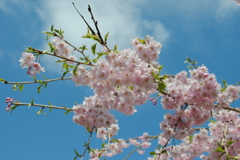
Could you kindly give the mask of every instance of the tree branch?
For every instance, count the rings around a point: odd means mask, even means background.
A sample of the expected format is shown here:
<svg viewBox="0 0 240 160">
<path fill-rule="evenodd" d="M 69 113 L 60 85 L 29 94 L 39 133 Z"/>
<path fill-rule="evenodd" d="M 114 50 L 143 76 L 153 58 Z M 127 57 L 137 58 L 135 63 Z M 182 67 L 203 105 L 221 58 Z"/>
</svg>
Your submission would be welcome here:
<svg viewBox="0 0 240 160">
<path fill-rule="evenodd" d="M 55 78 L 57 79 L 52 79 L 41 81 L 41 82 L 37 80 L 35 81 L 20 82 L 9 82 L 5 80 L 4 83 L 7 84 L 26 84 L 39 83 L 43 83 L 55 81 L 62 80 L 68 80 L 73 78 Z"/>
<path fill-rule="evenodd" d="M 35 106 L 47 108 L 51 108 L 65 110 L 73 111 L 75 110 L 70 108 L 64 107 L 60 107 L 49 105 L 45 105 L 32 103 L 28 103 L 14 102 L 16 103 L 12 103 L 12 105 L 21 106 Z"/>
</svg>

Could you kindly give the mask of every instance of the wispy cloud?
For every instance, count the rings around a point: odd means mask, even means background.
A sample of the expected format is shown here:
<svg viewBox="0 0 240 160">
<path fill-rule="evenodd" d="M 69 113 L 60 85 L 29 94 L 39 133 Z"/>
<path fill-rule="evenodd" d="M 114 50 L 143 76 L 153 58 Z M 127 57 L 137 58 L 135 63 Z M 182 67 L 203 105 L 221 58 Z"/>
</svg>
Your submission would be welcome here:
<svg viewBox="0 0 240 160">
<path fill-rule="evenodd" d="M 13 16 L 18 16 L 20 15 L 14 10 L 19 9 L 22 11 L 20 12 L 25 12 L 29 10 L 29 6 L 32 4 L 28 1 L 26 0 L 1 0 L 0 3 L 0 10 L 6 14 L 15 15 Z"/>
</svg>

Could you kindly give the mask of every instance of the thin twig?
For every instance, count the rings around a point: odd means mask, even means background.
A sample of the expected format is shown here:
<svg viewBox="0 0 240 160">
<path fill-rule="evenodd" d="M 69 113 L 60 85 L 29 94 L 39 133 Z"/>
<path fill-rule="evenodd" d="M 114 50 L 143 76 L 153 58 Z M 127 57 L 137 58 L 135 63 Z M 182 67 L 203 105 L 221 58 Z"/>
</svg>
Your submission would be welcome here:
<svg viewBox="0 0 240 160">
<path fill-rule="evenodd" d="M 93 127 L 91 131 L 90 132 L 90 133 L 86 147 L 82 155 L 80 156 L 82 156 L 81 159 L 82 160 L 83 160 L 84 156 L 86 153 L 86 152 L 90 147 L 89 148 L 90 144 L 90 143 L 93 131 L 94 131 L 95 127 Z"/>
<path fill-rule="evenodd" d="M 71 46 L 73 48 L 75 48 L 73 49 L 79 52 L 83 55 L 86 60 L 88 60 L 88 59 L 84 53 L 84 52 L 80 50 L 73 45 L 69 42 L 66 40 L 64 40 L 64 42 Z M 63 38 L 61 37 L 56 33 L 54 31 L 54 36 L 58 37 L 59 38 Z M 55 55 L 56 55 L 56 54 L 55 53 Z M 91 65 L 91 62 L 90 63 Z"/>
<path fill-rule="evenodd" d="M 4 81 L 5 84 L 26 84 L 39 83 L 43 83 L 55 81 L 62 80 L 69 80 L 73 78 L 55 78 L 57 79 L 52 79 L 41 81 L 41 82 L 37 80 L 35 81 L 21 82 L 12 82 Z"/>
<path fill-rule="evenodd" d="M 90 5 L 88 5 L 88 11 L 89 11 L 91 15 L 91 19 L 93 20 L 96 30 L 97 30 L 97 34 L 101 41 L 102 46 L 104 43 L 103 39 L 102 38 L 101 34 L 97 25 L 97 20 L 96 22 L 92 13 Z"/>
<path fill-rule="evenodd" d="M 94 36 L 95 35 L 97 34 L 94 32 L 94 31 L 87 22 L 83 16 L 78 10 L 75 6 L 74 2 L 72 2 L 73 5 L 76 10 L 81 17 L 84 21 Z"/>
<path fill-rule="evenodd" d="M 223 109 L 237 112 L 238 113 L 240 113 L 240 110 L 236 109 L 232 107 L 223 107 Z"/>
<path fill-rule="evenodd" d="M 65 110 L 73 111 L 75 110 L 70 108 L 64 107 L 59 107 L 50 105 L 46 105 L 31 103 L 24 103 L 16 102 L 11 104 L 14 104 L 12 105 L 23 106 L 30 106 L 28 105 L 42 107 L 47 108 L 51 108 Z"/>
<path fill-rule="evenodd" d="M 85 64 L 82 62 L 77 61 L 69 59 L 65 57 L 59 56 L 55 54 L 53 54 L 46 52 L 43 53 L 43 51 L 36 49 L 32 48 L 33 51 L 39 54 L 45 54 L 56 57 L 67 60 L 68 61 L 74 62 L 78 64 L 82 64 L 86 65 L 95 66 L 90 63 L 86 64 Z"/>
</svg>

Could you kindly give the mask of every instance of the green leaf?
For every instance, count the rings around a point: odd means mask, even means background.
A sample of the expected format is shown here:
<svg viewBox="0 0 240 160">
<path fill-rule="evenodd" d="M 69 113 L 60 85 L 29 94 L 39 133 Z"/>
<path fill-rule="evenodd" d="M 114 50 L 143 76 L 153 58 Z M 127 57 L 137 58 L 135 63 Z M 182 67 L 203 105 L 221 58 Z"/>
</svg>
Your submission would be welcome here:
<svg viewBox="0 0 240 160">
<path fill-rule="evenodd" d="M 50 48 L 50 52 L 55 52 L 55 48 L 57 47 L 52 46 L 52 43 L 50 42 L 48 42 L 48 44 Z"/>
<path fill-rule="evenodd" d="M 43 85 L 43 83 L 42 83 L 38 86 L 37 90 L 38 94 L 40 93 L 41 89 L 41 88 Z"/>
<path fill-rule="evenodd" d="M 15 105 L 13 106 L 12 106 L 10 110 L 11 110 L 11 114 L 13 111 L 14 110 L 19 106 Z"/>
<path fill-rule="evenodd" d="M 112 142 L 119 142 L 119 140 L 115 138 L 110 141 Z"/>
<path fill-rule="evenodd" d="M 92 45 L 91 50 L 92 48 L 92 52 L 95 56 L 96 51 L 96 47 L 97 43 L 96 43 Z"/>
<path fill-rule="evenodd" d="M 65 60 L 60 60 L 56 61 L 56 63 L 59 63 L 67 61 Z"/>
<path fill-rule="evenodd" d="M 192 143 L 193 137 L 192 135 L 188 137 L 190 143 Z"/>
<path fill-rule="evenodd" d="M 165 149 L 161 151 L 161 154 L 166 153 L 167 153 L 166 149 Z"/>
<path fill-rule="evenodd" d="M 97 63 L 98 60 L 97 59 L 93 59 L 92 62 Z"/>
<path fill-rule="evenodd" d="M 48 78 L 43 75 L 41 75 L 43 78 L 47 80 Z"/>
<path fill-rule="evenodd" d="M 104 42 L 106 44 L 107 44 L 107 40 L 108 38 L 109 32 L 105 35 Z"/>
<path fill-rule="evenodd" d="M 78 152 L 77 152 L 75 148 L 73 148 L 75 153 L 79 158 L 80 156 Z"/>
<path fill-rule="evenodd" d="M 158 84 L 158 90 L 160 93 L 164 91 L 165 91 L 166 85 L 163 81 L 160 81 Z"/>
<path fill-rule="evenodd" d="M 0 77 L 0 81 L 3 83 L 7 82 L 7 81 L 1 78 Z"/>
<path fill-rule="evenodd" d="M 33 76 L 29 76 L 35 80 L 33 81 L 37 81 L 36 77 Z"/>
<path fill-rule="evenodd" d="M 52 31 L 59 33 L 60 33 L 59 30 L 55 29 Z"/>
<path fill-rule="evenodd" d="M 30 103 L 33 104 L 34 102 L 34 100 L 33 97 Z"/>
<path fill-rule="evenodd" d="M 34 99 L 32 99 L 29 104 L 28 107 L 29 109 L 34 102 Z"/>
<path fill-rule="evenodd" d="M 75 160 L 79 157 L 74 157 L 74 159 L 72 160 Z"/>
<path fill-rule="evenodd" d="M 46 54 L 45 53 L 49 52 L 49 50 L 44 50 L 42 54 Z"/>
<path fill-rule="evenodd" d="M 50 29 L 52 31 L 54 31 L 54 25 L 52 25 Z"/>
<path fill-rule="evenodd" d="M 210 119 L 210 123 L 216 123 L 216 121 Z"/>
<path fill-rule="evenodd" d="M 114 51 L 117 51 L 118 45 L 114 45 Z"/>
<path fill-rule="evenodd" d="M 86 45 L 82 45 L 84 46 L 77 48 L 79 49 L 83 50 L 81 51 L 88 50 L 86 47 Z"/>
<path fill-rule="evenodd" d="M 164 65 L 160 65 L 162 66 L 159 66 L 158 71 L 161 72 Z"/>
<path fill-rule="evenodd" d="M 105 141 L 103 144 L 102 142 L 101 148 L 104 148 L 106 144 Z"/>
<path fill-rule="evenodd" d="M 223 87 L 221 90 L 221 92 L 224 92 L 226 89 L 228 84 L 227 84 L 226 80 L 222 80 L 224 86 Z"/>
<path fill-rule="evenodd" d="M 71 112 L 72 111 L 68 109 L 64 114 L 65 115 Z"/>
<path fill-rule="evenodd" d="M 146 41 L 142 39 L 139 39 L 137 40 L 143 44 L 146 44 Z"/>
<path fill-rule="evenodd" d="M 48 82 L 44 82 L 44 88 L 46 88 L 48 84 Z"/>
<path fill-rule="evenodd" d="M 235 142 L 230 140 L 227 142 L 227 145 L 228 147 L 233 143 Z"/>
<path fill-rule="evenodd" d="M 18 86 L 18 91 L 19 89 L 21 93 L 24 88 L 24 85 L 22 84 Z"/>
<path fill-rule="evenodd" d="M 67 71 L 69 71 L 68 66 L 69 65 L 65 62 L 64 61 L 62 68 L 63 70 L 63 68 Z"/>
<path fill-rule="evenodd" d="M 220 147 L 216 147 L 218 148 L 214 151 L 217 152 L 224 152 L 224 150 Z"/>
<path fill-rule="evenodd" d="M 76 68 L 73 69 L 73 73 L 75 77 L 76 76 L 76 72 L 77 72 L 78 65 L 74 67 Z"/>
<path fill-rule="evenodd" d="M 100 157 L 101 157 L 103 152 L 100 152 L 100 154 L 98 154 L 98 158 L 100 159 Z"/>
<path fill-rule="evenodd" d="M 70 71 L 65 71 L 62 76 L 61 78 L 65 78 L 63 77 Z"/>
<path fill-rule="evenodd" d="M 40 115 L 42 113 L 42 109 L 40 109 L 36 114 L 36 115 Z"/>
<path fill-rule="evenodd" d="M 234 159 L 239 160 L 240 158 L 240 156 L 236 157 L 233 157 Z"/>
<path fill-rule="evenodd" d="M 150 155 L 156 155 L 156 152 L 152 152 L 154 151 L 150 152 Z"/>
</svg>

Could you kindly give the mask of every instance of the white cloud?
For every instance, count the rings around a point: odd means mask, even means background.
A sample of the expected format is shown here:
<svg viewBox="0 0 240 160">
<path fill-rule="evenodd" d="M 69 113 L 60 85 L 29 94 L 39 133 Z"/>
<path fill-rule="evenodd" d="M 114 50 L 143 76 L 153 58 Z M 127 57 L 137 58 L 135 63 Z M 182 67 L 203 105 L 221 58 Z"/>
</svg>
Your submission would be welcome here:
<svg viewBox="0 0 240 160">
<path fill-rule="evenodd" d="M 162 23 L 155 20 L 144 20 L 141 16 L 142 12 L 144 12 L 144 0 L 139 1 L 129 0 L 130 1 L 118 0 L 118 1 L 115 0 L 111 1 L 82 1 L 80 4 L 78 0 L 75 4 L 78 9 L 88 22 L 94 29 L 94 26 L 89 13 L 87 9 L 89 3 L 95 18 L 98 22 L 98 25 L 103 36 L 109 31 L 108 45 L 111 49 L 116 43 L 119 47 L 119 50 L 130 46 L 130 40 L 136 37 L 142 38 L 147 35 L 144 35 L 146 30 L 151 30 L 151 36 L 155 36 L 157 40 L 160 40 L 163 44 L 169 37 L 169 33 Z M 56 0 L 49 1 L 45 0 L 40 3 L 42 4 L 37 11 L 44 24 L 44 30 L 49 30 L 50 25 L 54 24 L 56 28 L 61 27 L 65 32 L 65 39 L 72 43 L 77 47 L 79 47 L 83 44 L 85 44 L 89 47 L 96 42 L 80 38 L 86 33 L 87 29 L 85 24 L 74 8 L 71 2 L 67 0 L 60 1 Z M 48 58 L 47 64 L 51 64 L 52 60 Z"/>
<path fill-rule="evenodd" d="M 221 22 L 230 15 L 235 14 L 236 11 L 240 10 L 240 6 L 238 6 L 237 7 L 236 2 L 232 2 L 229 0 L 221 0 L 219 3 L 219 5 L 216 12 L 217 17 L 220 21 Z"/>
<path fill-rule="evenodd" d="M 29 5 L 30 3 L 25 0 L 1 0 L 0 3 L 0 11 L 1 9 L 4 13 L 16 16 L 19 16 L 15 10 L 16 7 L 21 9 L 23 10 L 20 10 L 24 12 L 28 10 L 30 5 Z"/>
</svg>

